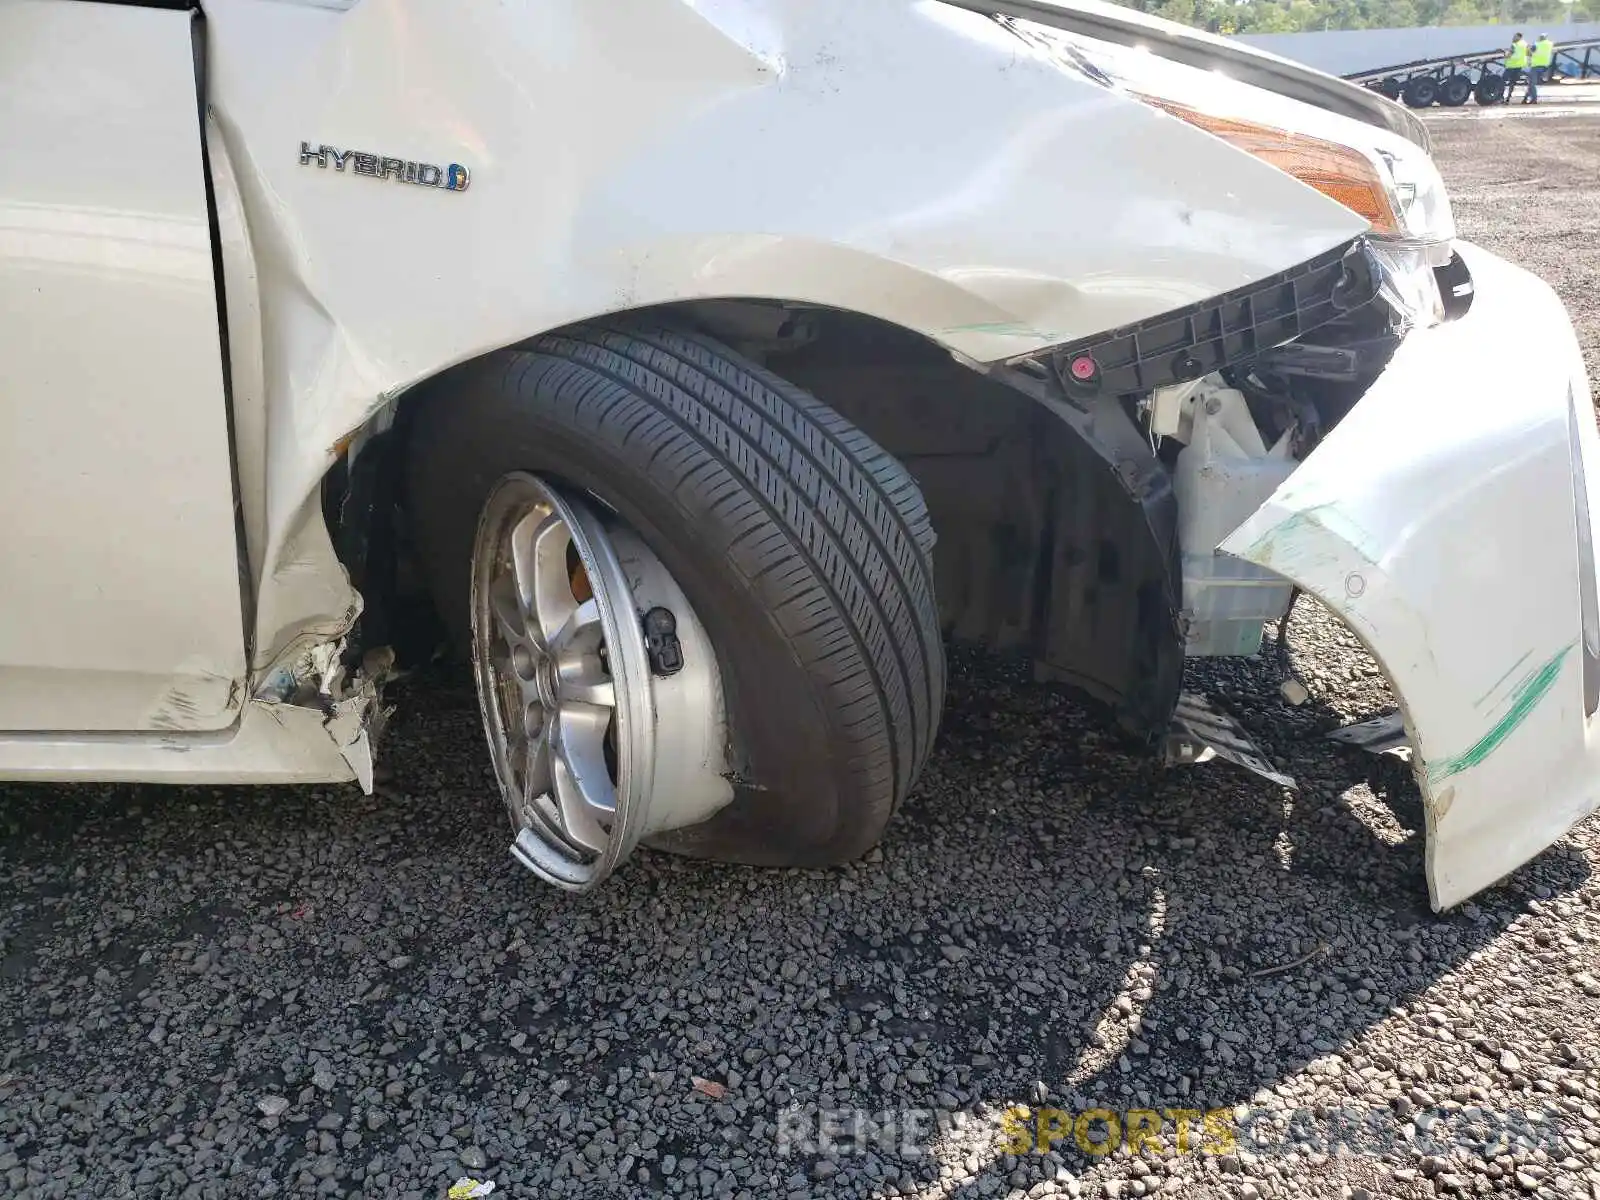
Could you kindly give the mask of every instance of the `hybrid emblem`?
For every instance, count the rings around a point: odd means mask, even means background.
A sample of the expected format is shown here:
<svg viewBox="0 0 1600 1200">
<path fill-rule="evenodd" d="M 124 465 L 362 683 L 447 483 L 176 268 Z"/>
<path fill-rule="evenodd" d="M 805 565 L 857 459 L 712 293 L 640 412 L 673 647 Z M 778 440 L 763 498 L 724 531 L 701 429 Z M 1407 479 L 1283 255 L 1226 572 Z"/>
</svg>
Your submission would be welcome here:
<svg viewBox="0 0 1600 1200">
<path fill-rule="evenodd" d="M 332 163 L 335 170 L 343 172 L 349 164 L 352 173 L 456 192 L 465 191 L 471 182 L 468 167 L 453 163 L 445 167 L 377 155 L 355 150 L 342 150 L 326 145 L 313 146 L 302 140 L 300 151 L 300 163 L 325 169 Z"/>
</svg>

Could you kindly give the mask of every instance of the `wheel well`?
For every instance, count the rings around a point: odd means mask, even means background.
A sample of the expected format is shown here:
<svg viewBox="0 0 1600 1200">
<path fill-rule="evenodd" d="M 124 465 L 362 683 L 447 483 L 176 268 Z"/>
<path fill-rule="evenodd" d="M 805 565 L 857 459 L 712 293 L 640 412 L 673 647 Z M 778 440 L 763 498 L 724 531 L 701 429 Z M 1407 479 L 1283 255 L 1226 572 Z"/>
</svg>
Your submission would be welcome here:
<svg viewBox="0 0 1600 1200">
<path fill-rule="evenodd" d="M 812 394 L 872 437 L 908 469 L 922 489 L 938 539 L 933 558 L 941 625 L 947 638 L 1028 659 L 1037 678 L 1068 683 L 1112 707 L 1129 729 L 1146 738 L 1165 725 L 1181 670 L 1182 646 L 1171 596 L 1172 549 L 1153 538 L 1143 510 L 1078 430 L 1023 391 L 958 361 L 945 349 L 914 332 L 859 313 L 766 301 L 721 300 L 688 302 L 629 312 L 609 320 L 682 322 L 706 332 Z M 392 467 L 409 432 L 409 392 L 396 402 L 384 431 L 364 443 L 353 462 L 339 464 L 326 480 L 323 503 L 335 544 L 366 604 L 364 645 L 395 643 L 402 665 L 427 652 L 442 628 L 412 580 L 404 506 Z M 428 387 L 448 384 L 448 371 Z"/>
</svg>

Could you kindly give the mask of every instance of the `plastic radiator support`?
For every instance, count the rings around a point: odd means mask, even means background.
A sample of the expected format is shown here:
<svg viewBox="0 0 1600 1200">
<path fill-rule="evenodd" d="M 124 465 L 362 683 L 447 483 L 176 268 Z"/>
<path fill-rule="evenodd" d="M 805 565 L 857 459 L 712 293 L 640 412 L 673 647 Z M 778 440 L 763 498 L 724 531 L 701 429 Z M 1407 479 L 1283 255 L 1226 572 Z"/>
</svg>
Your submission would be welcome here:
<svg viewBox="0 0 1600 1200">
<path fill-rule="evenodd" d="M 1378 269 L 1359 239 L 1276 275 L 1214 298 L 1058 349 L 1051 362 L 1069 398 L 1147 394 L 1160 387 L 1197 380 L 1220 369 L 1239 364 L 1369 304 L 1379 295 Z"/>
</svg>

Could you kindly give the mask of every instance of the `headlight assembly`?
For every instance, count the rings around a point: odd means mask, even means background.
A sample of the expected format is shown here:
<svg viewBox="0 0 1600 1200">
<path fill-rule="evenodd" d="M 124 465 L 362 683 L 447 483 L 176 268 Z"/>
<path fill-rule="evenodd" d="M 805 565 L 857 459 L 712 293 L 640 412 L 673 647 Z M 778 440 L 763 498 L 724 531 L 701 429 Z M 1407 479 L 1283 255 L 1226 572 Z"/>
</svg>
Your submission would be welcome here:
<svg viewBox="0 0 1600 1200">
<path fill-rule="evenodd" d="M 1348 208 L 1370 224 L 1369 245 L 1379 291 L 1404 326 L 1429 326 L 1446 318 L 1447 310 L 1435 273 L 1451 265 L 1456 228 L 1445 186 L 1427 151 L 1397 135 L 1233 79 L 1220 70 L 1199 69 L 1130 47 L 1099 41 L 1014 18 L 1004 18 L 1005 27 L 1053 61 L 1102 86 L 1160 110 L 1267 163 Z"/>
<path fill-rule="evenodd" d="M 1445 308 L 1434 270 L 1450 262 L 1455 234 L 1453 215 L 1441 177 L 1425 152 L 1408 144 L 1368 148 L 1262 123 L 1204 112 L 1167 98 L 1135 93 L 1141 100 L 1218 137 L 1289 174 L 1365 218 L 1372 226 L 1371 250 L 1379 269 L 1380 293 L 1407 326 L 1429 327 L 1445 319 Z"/>
<path fill-rule="evenodd" d="M 1387 169 L 1387 185 L 1394 200 L 1401 229 L 1400 237 L 1422 245 L 1444 247 L 1442 252 L 1429 255 L 1431 265 L 1441 266 L 1450 260 L 1448 245 L 1457 236 L 1453 214 L 1444 183 L 1430 156 L 1418 148 L 1407 144 L 1376 149 L 1375 153 Z"/>
<path fill-rule="evenodd" d="M 1128 47 L 1088 39 L 1018 19 L 1005 19 L 1005 26 L 1042 54 L 1094 82 L 1159 109 L 1270 164 L 1352 210 L 1372 224 L 1373 238 L 1416 251 L 1434 268 L 1448 263 L 1456 230 L 1445 186 L 1427 151 L 1397 135 L 1234 80 L 1221 71 L 1202 70 Z"/>
<path fill-rule="evenodd" d="M 1425 153 L 1408 145 L 1368 149 L 1258 122 L 1204 112 L 1170 99 L 1135 93 L 1141 100 L 1208 132 L 1291 175 L 1347 207 L 1370 222 L 1376 236 L 1418 248 L 1439 248 L 1426 256 L 1433 265 L 1442 265 L 1449 260 L 1449 243 L 1455 236 L 1453 216 L 1441 177 Z"/>
</svg>

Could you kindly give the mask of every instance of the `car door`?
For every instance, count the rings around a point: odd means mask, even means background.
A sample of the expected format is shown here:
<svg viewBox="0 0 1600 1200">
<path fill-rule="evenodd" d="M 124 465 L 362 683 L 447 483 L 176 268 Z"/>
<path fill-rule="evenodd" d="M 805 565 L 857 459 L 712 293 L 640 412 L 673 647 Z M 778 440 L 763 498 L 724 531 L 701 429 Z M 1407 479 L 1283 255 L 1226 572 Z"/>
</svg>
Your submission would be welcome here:
<svg viewBox="0 0 1600 1200">
<path fill-rule="evenodd" d="M 201 139 L 191 12 L 70 0 L 6 0 L 0 4 L 0 736 L 16 731 L 205 731 L 230 726 L 238 712 L 246 669 L 243 612 L 219 313 Z"/>
</svg>

